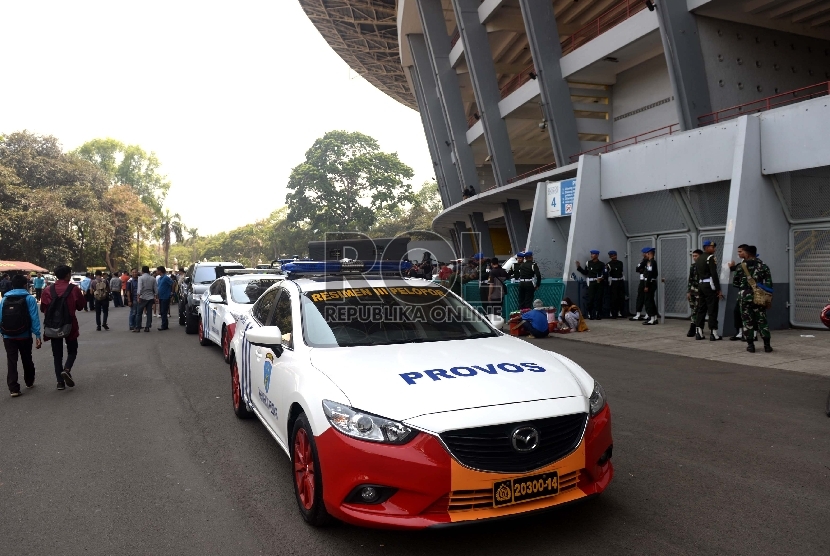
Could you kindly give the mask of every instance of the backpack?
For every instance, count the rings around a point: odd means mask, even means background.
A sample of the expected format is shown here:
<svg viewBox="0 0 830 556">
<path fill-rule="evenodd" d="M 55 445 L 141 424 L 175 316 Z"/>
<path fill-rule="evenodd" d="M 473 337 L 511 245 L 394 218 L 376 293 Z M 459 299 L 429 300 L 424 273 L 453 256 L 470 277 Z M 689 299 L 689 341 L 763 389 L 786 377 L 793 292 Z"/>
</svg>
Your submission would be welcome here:
<svg viewBox="0 0 830 556">
<path fill-rule="evenodd" d="M 68 285 L 63 295 L 57 296 L 55 285 L 53 284 L 50 290 L 52 298 L 52 302 L 48 307 L 45 316 L 43 326 L 43 333 L 44 337 L 61 339 L 69 335 L 72 329 L 72 320 L 66 302 L 71 290 L 75 286 L 71 284 Z"/>
<path fill-rule="evenodd" d="M 107 290 L 107 283 L 102 279 L 96 282 L 93 294 L 95 299 L 99 301 L 103 301 L 107 300 L 109 296 L 109 292 Z"/>
<path fill-rule="evenodd" d="M 0 330 L 4 335 L 11 336 L 17 336 L 27 333 L 31 328 L 31 318 L 27 301 L 28 295 L 16 295 L 14 296 L 8 296 L 3 298 L 2 316 L 2 323 L 0 323 Z"/>
</svg>

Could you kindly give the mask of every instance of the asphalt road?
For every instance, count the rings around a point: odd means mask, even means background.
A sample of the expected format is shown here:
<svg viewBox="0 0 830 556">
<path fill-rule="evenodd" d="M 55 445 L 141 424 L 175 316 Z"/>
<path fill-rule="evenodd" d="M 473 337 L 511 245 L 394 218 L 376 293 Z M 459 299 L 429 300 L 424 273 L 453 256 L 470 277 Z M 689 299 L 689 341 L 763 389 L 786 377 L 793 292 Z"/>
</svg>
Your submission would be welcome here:
<svg viewBox="0 0 830 556">
<path fill-rule="evenodd" d="M 0 397 L 0 555 L 87 554 L 203 555 L 208 554 L 424 554 L 799 554 L 830 555 L 830 420 L 822 414 L 830 380 L 816 376 L 598 346 L 552 338 L 535 342 L 560 351 L 584 366 L 605 386 L 614 416 L 616 476 L 608 491 L 595 500 L 533 517 L 419 533 L 367 530 L 341 524 L 317 531 L 305 525 L 298 514 L 292 490 L 288 460 L 258 421 L 237 421 L 230 407 L 230 378 L 218 347 L 202 347 L 173 320 L 171 331 L 133 334 L 126 331 L 126 309 L 111 309 L 110 332 L 95 332 L 93 314 L 81 313 L 80 354 L 73 373 L 77 387 L 56 392 L 49 347 L 36 352 L 37 386 L 19 398 Z"/>
</svg>

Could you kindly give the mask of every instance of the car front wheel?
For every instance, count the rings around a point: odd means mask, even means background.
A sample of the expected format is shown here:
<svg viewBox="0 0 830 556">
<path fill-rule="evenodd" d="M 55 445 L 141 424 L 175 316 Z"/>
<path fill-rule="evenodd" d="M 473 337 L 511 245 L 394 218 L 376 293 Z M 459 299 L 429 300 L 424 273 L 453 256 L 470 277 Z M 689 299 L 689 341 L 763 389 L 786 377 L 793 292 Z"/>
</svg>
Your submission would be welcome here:
<svg viewBox="0 0 830 556">
<path fill-rule="evenodd" d="M 299 415 L 294 424 L 292 435 L 291 450 L 292 470 L 295 495 L 301 515 L 306 522 L 313 526 L 324 526 L 332 520 L 324 505 L 323 498 L 323 486 L 316 446 L 311 428 L 304 413 Z"/>
<path fill-rule="evenodd" d="M 241 419 L 250 419 L 254 414 L 248 409 L 247 405 L 242 396 L 241 384 L 239 370 L 235 356 L 230 366 L 232 382 L 232 397 L 233 409 L 236 416 Z"/>
</svg>

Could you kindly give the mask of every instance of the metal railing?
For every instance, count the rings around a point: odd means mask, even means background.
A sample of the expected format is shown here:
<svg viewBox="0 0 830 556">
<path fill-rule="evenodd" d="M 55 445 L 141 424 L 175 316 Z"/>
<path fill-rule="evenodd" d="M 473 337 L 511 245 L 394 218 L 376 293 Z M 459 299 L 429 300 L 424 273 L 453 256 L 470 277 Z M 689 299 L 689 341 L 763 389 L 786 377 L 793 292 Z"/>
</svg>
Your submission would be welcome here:
<svg viewBox="0 0 830 556">
<path fill-rule="evenodd" d="M 602 34 L 646 8 L 646 0 L 622 0 L 611 7 L 599 16 L 568 37 L 561 43 L 562 55 L 565 55 Z"/>
<path fill-rule="evenodd" d="M 457 27 L 451 36 L 451 48 L 453 48 L 460 38 L 460 32 L 458 28 Z"/>
<path fill-rule="evenodd" d="M 810 86 L 778 94 L 762 99 L 727 108 L 698 117 L 698 127 L 714 124 L 732 119 L 748 114 L 758 113 L 779 107 L 830 94 L 830 80 Z"/>
<path fill-rule="evenodd" d="M 598 147 L 569 156 L 571 162 L 576 162 L 582 154 L 604 154 L 618 149 L 648 141 L 664 136 L 679 132 L 680 130 L 679 124 L 674 124 L 660 128 L 631 137 L 623 139 Z"/>
<path fill-rule="evenodd" d="M 505 98 L 513 92 L 517 90 L 523 85 L 532 79 L 535 79 L 537 75 L 533 64 L 531 64 L 508 81 L 505 85 L 500 88 L 501 94 L 501 99 Z"/>
<path fill-rule="evenodd" d="M 521 180 L 534 175 L 550 170 L 554 169 L 558 166 L 555 162 L 547 165 L 541 166 L 530 171 L 516 176 L 507 180 L 508 184 L 514 183 Z"/>
</svg>

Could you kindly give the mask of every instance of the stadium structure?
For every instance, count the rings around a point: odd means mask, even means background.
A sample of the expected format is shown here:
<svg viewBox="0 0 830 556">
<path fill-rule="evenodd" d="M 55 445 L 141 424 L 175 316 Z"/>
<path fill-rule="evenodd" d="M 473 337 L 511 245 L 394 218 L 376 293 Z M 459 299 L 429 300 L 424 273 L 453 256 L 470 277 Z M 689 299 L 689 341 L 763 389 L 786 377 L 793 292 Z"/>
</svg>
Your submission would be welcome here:
<svg viewBox="0 0 830 556">
<path fill-rule="evenodd" d="M 327 42 L 352 68 L 379 89 L 420 113 L 444 207 L 433 223 L 433 230 L 453 239 L 461 254 L 476 251 L 501 255 L 532 248 L 546 277 L 562 277 L 575 294 L 574 261 L 586 259 L 590 249 L 617 250 L 628 269 L 628 284 L 638 283 L 634 271 L 642 246 L 655 246 L 662 282 L 659 296 L 662 314 L 671 317 L 689 316 L 685 295 L 691 252 L 709 238 L 717 241 L 721 283 L 731 283 L 727 264 L 742 242 L 758 246 L 761 258 L 771 267 L 775 284 L 774 304 L 768 313 L 772 327 L 821 327 L 818 314 L 830 296 L 830 150 L 826 135 L 830 120 L 830 0 L 319 0 L 298 0 Z M 722 330 L 731 331 L 735 289 L 724 286 L 727 302 L 720 305 Z M 477 194 L 467 199 L 462 192 L 471 185 Z"/>
</svg>

